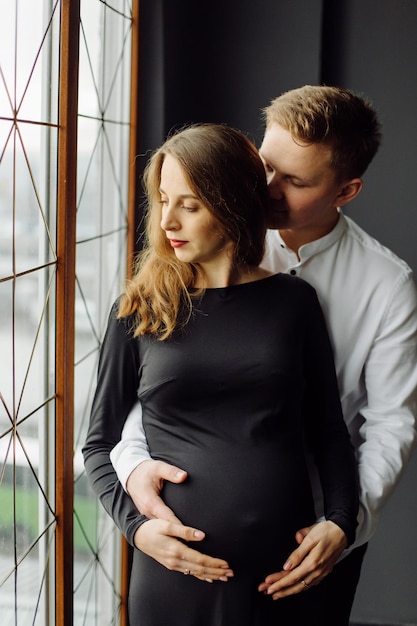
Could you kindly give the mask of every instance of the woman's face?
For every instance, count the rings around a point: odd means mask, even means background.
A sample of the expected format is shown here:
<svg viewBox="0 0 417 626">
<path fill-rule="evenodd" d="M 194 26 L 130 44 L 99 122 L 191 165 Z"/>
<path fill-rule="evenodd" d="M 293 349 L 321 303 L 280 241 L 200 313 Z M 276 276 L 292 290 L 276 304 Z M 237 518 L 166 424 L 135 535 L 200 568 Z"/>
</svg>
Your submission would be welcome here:
<svg viewBox="0 0 417 626">
<path fill-rule="evenodd" d="M 166 155 L 162 165 L 160 181 L 160 195 L 162 208 L 161 219 L 161 227 L 165 232 L 178 259 L 184 262 L 199 264 L 207 271 L 225 263 L 230 264 L 232 244 L 223 234 L 220 226 L 208 209 L 191 188 L 178 161 L 172 155 Z"/>
</svg>

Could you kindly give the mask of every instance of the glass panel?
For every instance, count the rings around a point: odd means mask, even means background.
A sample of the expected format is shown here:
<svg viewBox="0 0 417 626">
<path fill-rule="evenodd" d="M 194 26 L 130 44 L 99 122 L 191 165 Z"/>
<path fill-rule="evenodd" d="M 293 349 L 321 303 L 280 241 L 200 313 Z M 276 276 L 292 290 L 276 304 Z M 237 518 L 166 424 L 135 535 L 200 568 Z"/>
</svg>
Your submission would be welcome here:
<svg viewBox="0 0 417 626">
<path fill-rule="evenodd" d="M 85 439 L 93 393 L 95 388 L 98 354 L 111 304 L 119 294 L 125 274 L 126 261 L 127 195 L 129 140 L 129 105 L 131 2 L 116 2 L 104 3 L 90 0 L 82 2 L 81 13 L 78 170 L 76 324 L 75 367 L 75 505 L 74 538 L 75 557 L 74 570 L 75 588 L 74 607 L 75 623 L 86 623 L 94 615 L 96 622 L 104 625 L 117 623 L 120 609 L 120 533 L 91 492 L 78 456 Z"/>
<path fill-rule="evenodd" d="M 55 259 L 54 224 L 54 203 L 50 201 L 56 194 L 55 182 L 57 90 L 52 87 L 57 84 L 58 40 L 54 35 L 59 25 L 59 11 L 54 13 L 50 2 L 35 3 L 30 0 L 19 0 L 2 11 L 0 26 L 0 344 L 1 363 L 0 382 L 0 598 L 2 624 L 46 624 L 49 562 L 53 553 L 54 514 L 53 500 L 54 454 L 50 454 L 53 448 L 54 402 L 54 366 L 55 336 L 53 312 Z M 57 58 L 55 65 L 50 60 Z"/>
</svg>

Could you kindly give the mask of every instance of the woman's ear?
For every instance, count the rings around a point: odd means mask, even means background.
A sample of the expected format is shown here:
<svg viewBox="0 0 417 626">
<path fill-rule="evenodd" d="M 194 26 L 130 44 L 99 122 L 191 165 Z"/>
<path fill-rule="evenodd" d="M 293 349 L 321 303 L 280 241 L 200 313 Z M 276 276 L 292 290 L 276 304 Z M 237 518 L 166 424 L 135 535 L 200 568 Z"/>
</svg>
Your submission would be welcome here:
<svg viewBox="0 0 417 626">
<path fill-rule="evenodd" d="M 363 182 L 361 178 L 355 178 L 343 184 L 340 190 L 338 195 L 335 200 L 335 206 L 341 207 L 345 205 L 354 199 L 360 192 L 363 186 Z"/>
</svg>

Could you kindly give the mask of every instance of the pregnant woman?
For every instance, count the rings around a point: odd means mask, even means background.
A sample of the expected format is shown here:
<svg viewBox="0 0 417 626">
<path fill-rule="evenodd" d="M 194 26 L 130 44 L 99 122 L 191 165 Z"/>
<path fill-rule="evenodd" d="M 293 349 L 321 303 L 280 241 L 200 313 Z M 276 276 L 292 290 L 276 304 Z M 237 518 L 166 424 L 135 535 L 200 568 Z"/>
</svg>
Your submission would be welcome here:
<svg viewBox="0 0 417 626">
<path fill-rule="evenodd" d="M 134 547 L 129 597 L 130 626 L 319 626 L 322 601 L 320 585 L 276 602 L 257 589 L 268 574 L 279 570 L 295 545 L 295 531 L 316 522 L 306 458 L 311 454 L 316 464 L 323 489 L 326 519 L 319 523 L 336 526 L 341 535 L 340 552 L 354 540 L 358 502 L 354 455 L 342 416 L 329 338 L 314 289 L 301 279 L 281 274 L 273 275 L 260 268 L 268 216 L 268 195 L 263 165 L 252 143 L 242 133 L 222 125 L 194 125 L 173 135 L 151 156 L 144 178 L 148 202 L 146 242 L 134 276 L 112 309 L 100 357 L 97 386 L 84 453 L 89 479 L 105 508 Z M 185 469 L 189 475 L 184 485 L 165 484 L 164 499 L 187 527 L 205 531 L 200 550 L 219 559 L 204 575 L 176 565 L 169 569 L 162 564 L 164 521 L 142 517 L 117 480 L 108 455 L 120 438 L 125 419 L 138 397 L 142 405 L 144 428 L 152 457 Z"/>
</svg>

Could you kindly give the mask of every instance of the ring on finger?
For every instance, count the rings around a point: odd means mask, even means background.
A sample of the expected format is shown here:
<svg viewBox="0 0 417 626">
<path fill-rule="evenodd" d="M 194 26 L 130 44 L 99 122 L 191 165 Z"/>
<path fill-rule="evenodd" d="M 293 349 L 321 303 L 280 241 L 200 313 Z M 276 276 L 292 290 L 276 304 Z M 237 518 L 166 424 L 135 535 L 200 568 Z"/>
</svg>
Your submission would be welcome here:
<svg viewBox="0 0 417 626">
<path fill-rule="evenodd" d="M 302 581 L 301 579 L 301 583 L 303 584 L 305 590 L 308 590 L 310 587 L 308 583 L 303 579 Z"/>
<path fill-rule="evenodd" d="M 189 569 L 185 569 L 184 574 L 185 575 L 189 575 L 190 574 L 190 570 Z"/>
</svg>

